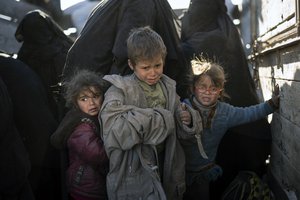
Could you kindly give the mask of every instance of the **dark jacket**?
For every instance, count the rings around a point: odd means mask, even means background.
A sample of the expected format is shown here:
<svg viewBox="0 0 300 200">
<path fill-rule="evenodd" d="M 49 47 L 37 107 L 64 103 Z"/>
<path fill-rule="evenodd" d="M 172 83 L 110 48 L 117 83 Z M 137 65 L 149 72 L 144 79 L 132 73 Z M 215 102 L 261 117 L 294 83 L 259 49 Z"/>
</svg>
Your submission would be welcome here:
<svg viewBox="0 0 300 200">
<path fill-rule="evenodd" d="M 56 132 L 51 136 L 51 141 L 54 146 L 60 149 L 67 148 L 69 157 L 69 165 L 67 171 L 67 185 L 70 193 L 86 197 L 101 199 L 106 199 L 106 176 L 108 169 L 108 159 L 101 139 L 99 135 L 99 124 L 97 121 L 97 117 L 92 118 L 77 110 L 72 110 L 67 113 Z"/>
</svg>

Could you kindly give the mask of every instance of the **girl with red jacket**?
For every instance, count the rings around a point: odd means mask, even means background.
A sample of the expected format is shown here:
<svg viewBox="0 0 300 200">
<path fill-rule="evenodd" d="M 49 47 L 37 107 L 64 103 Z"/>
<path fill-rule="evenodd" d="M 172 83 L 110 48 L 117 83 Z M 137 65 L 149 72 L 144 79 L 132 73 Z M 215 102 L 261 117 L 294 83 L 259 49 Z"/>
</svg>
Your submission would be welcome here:
<svg viewBox="0 0 300 200">
<path fill-rule="evenodd" d="M 97 117 L 103 101 L 103 96 L 105 88 L 105 82 L 95 73 L 86 70 L 82 70 L 73 76 L 71 80 L 65 83 L 65 97 L 67 105 L 72 107 L 68 113 L 66 114 L 55 133 L 51 137 L 51 143 L 56 147 L 60 149 L 67 148 L 69 162 L 66 174 L 66 182 L 70 198 L 74 200 L 103 200 L 107 199 L 106 188 L 106 177 L 108 170 L 108 160 L 102 140 L 99 133 L 100 126 Z"/>
</svg>

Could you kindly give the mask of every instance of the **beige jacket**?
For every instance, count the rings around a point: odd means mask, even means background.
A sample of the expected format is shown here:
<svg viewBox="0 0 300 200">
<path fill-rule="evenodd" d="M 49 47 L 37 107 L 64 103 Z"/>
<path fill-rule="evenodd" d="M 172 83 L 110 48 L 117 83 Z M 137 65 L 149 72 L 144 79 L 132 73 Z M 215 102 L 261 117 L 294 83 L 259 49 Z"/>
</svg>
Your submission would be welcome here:
<svg viewBox="0 0 300 200">
<path fill-rule="evenodd" d="M 110 160 L 110 170 L 107 179 L 107 186 L 109 199 L 166 199 L 173 200 L 182 199 L 182 195 L 185 190 L 185 156 L 176 136 L 176 127 L 184 127 L 182 126 L 176 126 L 174 117 L 180 107 L 180 101 L 175 88 L 175 81 L 163 75 L 160 82 L 167 101 L 166 109 L 152 108 L 147 108 L 147 102 L 145 97 L 143 91 L 136 81 L 136 77 L 134 74 L 129 76 L 123 77 L 116 75 L 108 75 L 103 78 L 113 84 L 105 94 L 105 99 L 99 116 L 99 120 L 103 129 L 102 135 L 106 151 Z M 157 173 L 157 165 L 156 152 L 154 147 L 165 141 L 165 152 L 162 181 Z M 197 127 L 186 128 L 191 132 L 195 131 Z"/>
</svg>

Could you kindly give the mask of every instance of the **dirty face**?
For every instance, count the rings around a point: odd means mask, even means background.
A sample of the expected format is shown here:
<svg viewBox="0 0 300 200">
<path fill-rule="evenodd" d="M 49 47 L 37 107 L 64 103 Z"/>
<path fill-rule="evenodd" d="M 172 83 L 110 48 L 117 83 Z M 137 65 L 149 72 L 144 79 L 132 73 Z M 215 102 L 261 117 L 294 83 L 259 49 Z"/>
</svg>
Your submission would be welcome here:
<svg viewBox="0 0 300 200">
<path fill-rule="evenodd" d="M 102 103 L 103 100 L 101 94 L 97 91 L 95 87 L 88 87 L 90 88 L 81 91 L 78 96 L 77 100 L 77 104 L 80 110 L 87 114 L 91 116 L 95 116 L 99 113 Z"/>
<path fill-rule="evenodd" d="M 222 88 L 219 88 L 215 86 L 210 77 L 211 76 L 205 75 L 201 76 L 200 76 L 198 80 L 195 82 L 194 89 L 194 94 L 196 98 L 201 104 L 205 106 L 209 106 L 215 104 L 217 100 L 220 96 L 220 92 L 222 91 Z"/>
<path fill-rule="evenodd" d="M 155 85 L 160 79 L 163 73 L 163 68 L 164 64 L 163 59 L 161 55 L 157 55 L 159 56 L 156 56 L 152 59 L 141 60 L 137 61 L 135 65 L 132 64 L 129 59 L 128 63 L 130 67 L 134 72 L 137 77 L 142 81 L 148 84 L 149 85 Z"/>
</svg>

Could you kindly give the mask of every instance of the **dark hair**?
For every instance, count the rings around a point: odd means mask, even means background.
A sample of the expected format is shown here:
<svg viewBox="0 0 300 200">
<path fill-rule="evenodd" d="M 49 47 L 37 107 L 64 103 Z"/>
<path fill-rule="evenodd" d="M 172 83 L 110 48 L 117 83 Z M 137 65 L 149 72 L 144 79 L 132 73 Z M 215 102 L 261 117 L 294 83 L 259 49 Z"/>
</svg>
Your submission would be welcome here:
<svg viewBox="0 0 300 200">
<path fill-rule="evenodd" d="M 143 27 L 132 29 L 129 36 L 127 40 L 127 49 L 128 57 L 133 65 L 135 65 L 137 61 L 141 60 L 142 59 L 151 59 L 159 55 L 161 55 L 164 61 L 167 53 L 166 47 L 160 35 L 148 26 L 145 27 Z"/>
<path fill-rule="evenodd" d="M 66 106 L 68 107 L 77 106 L 77 103 L 76 103 L 78 96 L 82 90 L 89 90 L 89 87 L 93 86 L 102 97 L 103 97 L 106 90 L 108 86 L 108 84 L 105 80 L 101 79 L 104 77 L 102 75 L 98 75 L 97 73 L 87 70 L 83 69 L 85 70 L 79 70 L 72 76 L 70 80 L 63 83 L 64 91 L 65 91 L 64 95 L 66 102 Z"/>
</svg>

